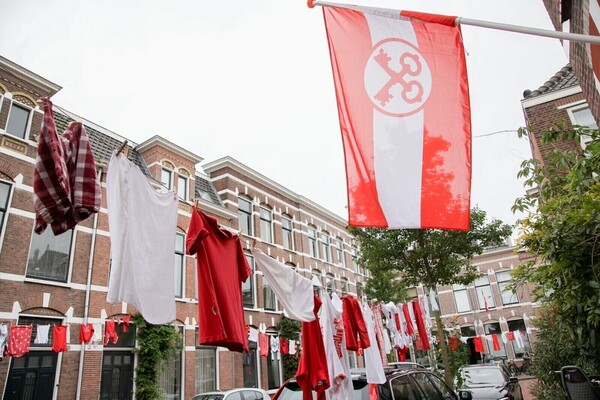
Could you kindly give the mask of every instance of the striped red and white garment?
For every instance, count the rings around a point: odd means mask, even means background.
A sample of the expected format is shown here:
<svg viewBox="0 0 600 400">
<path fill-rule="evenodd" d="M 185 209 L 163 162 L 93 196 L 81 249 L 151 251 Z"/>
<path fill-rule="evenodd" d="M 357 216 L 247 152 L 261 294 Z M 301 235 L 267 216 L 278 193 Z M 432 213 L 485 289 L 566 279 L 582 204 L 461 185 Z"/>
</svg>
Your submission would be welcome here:
<svg viewBox="0 0 600 400">
<path fill-rule="evenodd" d="M 72 228 L 92 214 L 99 211 L 101 200 L 101 191 L 96 172 L 96 166 L 89 139 L 82 123 L 78 122 L 72 122 L 64 133 L 59 135 L 56 130 L 52 110 L 52 102 L 47 98 L 43 98 L 44 108 L 44 115 L 41 132 L 38 139 L 38 145 L 33 184 L 36 217 L 35 232 L 39 234 L 43 232 L 47 225 L 51 225 L 54 234 L 58 235 Z"/>
<path fill-rule="evenodd" d="M 373 314 L 375 333 L 377 342 L 380 352 L 383 367 L 384 366 L 388 366 L 387 353 L 385 349 L 384 330 L 382 315 L 383 312 L 381 304 L 371 304 L 371 310 Z"/>
<path fill-rule="evenodd" d="M 349 209 L 349 226 L 396 228 L 432 228 L 468 230 L 470 221 L 471 153 L 471 128 L 469 95 L 465 56 L 459 27 L 455 25 L 455 17 L 348 6 L 352 8 L 323 7 L 332 65 L 345 158 Z"/>
</svg>

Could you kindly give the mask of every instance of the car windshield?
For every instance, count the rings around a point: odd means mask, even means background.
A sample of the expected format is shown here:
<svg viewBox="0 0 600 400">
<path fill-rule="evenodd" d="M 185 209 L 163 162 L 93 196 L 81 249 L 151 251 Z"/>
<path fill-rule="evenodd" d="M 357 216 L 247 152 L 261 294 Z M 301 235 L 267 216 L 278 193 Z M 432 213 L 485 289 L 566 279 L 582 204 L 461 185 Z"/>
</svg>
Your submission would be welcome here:
<svg viewBox="0 0 600 400">
<path fill-rule="evenodd" d="M 500 369 L 496 368 L 465 368 L 462 372 L 462 376 L 466 385 L 475 384 L 505 384 L 505 378 Z"/>
<path fill-rule="evenodd" d="M 277 400 L 302 400 L 302 391 L 297 382 L 292 382 L 287 383 L 283 388 L 280 393 Z M 367 381 L 357 380 L 353 380 L 354 394 L 355 400 L 369 400 L 369 389 Z M 312 392 L 313 400 L 316 400 L 316 392 L 314 391 Z M 207 398 L 202 400 L 208 400 Z"/>
</svg>

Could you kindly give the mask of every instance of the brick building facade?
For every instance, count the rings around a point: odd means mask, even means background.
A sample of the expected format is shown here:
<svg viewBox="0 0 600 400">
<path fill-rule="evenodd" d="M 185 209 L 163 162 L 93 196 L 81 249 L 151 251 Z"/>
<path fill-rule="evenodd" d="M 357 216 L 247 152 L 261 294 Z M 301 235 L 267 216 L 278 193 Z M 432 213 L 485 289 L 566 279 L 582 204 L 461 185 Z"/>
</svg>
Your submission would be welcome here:
<svg viewBox="0 0 600 400">
<path fill-rule="evenodd" d="M 586 43 L 572 41 L 565 44 L 565 49 L 574 73 L 577 77 L 584 97 L 589 105 L 593 119 L 597 123 L 600 117 L 600 46 Z M 600 2 L 596 0 L 543 0 L 551 20 L 556 30 L 595 36 L 600 36 Z"/>
<path fill-rule="evenodd" d="M 35 214 L 32 199 L 32 184 L 38 136 L 43 114 L 36 101 L 39 97 L 55 95 L 61 87 L 4 58 L 0 57 L 0 324 L 28 324 L 34 327 L 30 352 L 20 358 L 7 357 L 0 361 L 1 398 L 65 398 L 90 399 L 131 398 L 134 387 L 132 379 L 136 362 L 134 324 L 124 333 L 124 324 L 118 324 L 118 343 L 79 345 L 79 325 L 85 322 L 96 323 L 102 332 L 106 319 L 118 320 L 137 311 L 126 303 L 110 304 L 106 302 L 111 247 L 105 191 L 105 175 L 110 154 L 127 139 L 55 105 L 54 117 L 60 133 L 72 120 L 82 120 L 88 133 L 97 164 L 103 195 L 101 211 L 62 235 L 54 236 L 49 229 L 38 235 L 33 232 Z M 172 326 L 183 334 L 182 351 L 161 375 L 160 384 L 172 399 L 186 399 L 201 391 L 254 385 L 269 390 L 277 388 L 282 380 L 281 361 L 260 356 L 254 344 L 249 354 L 234 353 L 222 348 L 200 346 L 197 342 L 197 282 L 194 258 L 184 254 L 185 237 L 194 200 L 204 212 L 215 217 L 222 226 L 241 232 L 244 250 L 253 268 L 252 247 L 256 246 L 307 277 L 323 290 L 362 295 L 366 271 L 356 264 L 356 245 L 346 229 L 345 220 L 233 159 L 228 157 L 199 166 L 201 157 L 159 136 L 155 136 L 140 144 L 129 141 L 129 159 L 136 164 L 152 184 L 173 190 L 179 197 L 175 267 L 176 319 Z M 277 336 L 277 325 L 283 313 L 262 274 L 256 270 L 242 287 L 246 325 L 267 328 L 267 334 Z M 49 344 L 34 344 L 37 325 L 62 324 L 70 326 L 69 351 L 54 354 Z"/>
</svg>

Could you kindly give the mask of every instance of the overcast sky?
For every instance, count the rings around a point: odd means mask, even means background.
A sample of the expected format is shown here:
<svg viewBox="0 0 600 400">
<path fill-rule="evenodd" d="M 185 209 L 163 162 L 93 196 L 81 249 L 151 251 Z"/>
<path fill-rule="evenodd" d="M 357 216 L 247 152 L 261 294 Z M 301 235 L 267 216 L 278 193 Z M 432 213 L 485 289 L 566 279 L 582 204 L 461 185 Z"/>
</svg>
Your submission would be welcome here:
<svg viewBox="0 0 600 400">
<path fill-rule="evenodd" d="M 345 172 L 333 82 L 321 8 L 308 9 L 305 0 L 196 1 L 116 0 L 91 1 L 71 0 L 0 0 L 0 54 L 63 87 L 54 98 L 54 103 L 139 144 L 157 134 L 210 161 L 228 155 L 347 219 Z M 518 218 L 509 211 L 514 200 L 524 189 L 516 177 L 520 161 L 531 156 L 528 142 L 517 139 L 515 131 L 525 123 L 520 102 L 524 90 L 538 88 L 568 62 L 558 40 L 467 26 L 462 26 L 470 84 L 473 136 L 472 206 L 478 205 L 490 216 L 512 224 Z M 548 29 L 553 29 L 541 0 L 402 0 L 355 0 L 354 4 L 436 13 Z"/>
</svg>

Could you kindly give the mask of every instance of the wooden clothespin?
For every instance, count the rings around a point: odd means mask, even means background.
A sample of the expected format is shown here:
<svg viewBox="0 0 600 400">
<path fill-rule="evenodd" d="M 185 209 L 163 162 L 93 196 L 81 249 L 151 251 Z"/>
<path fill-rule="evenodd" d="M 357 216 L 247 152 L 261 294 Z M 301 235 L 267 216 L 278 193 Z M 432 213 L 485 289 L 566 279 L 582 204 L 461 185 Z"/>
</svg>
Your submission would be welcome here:
<svg viewBox="0 0 600 400">
<path fill-rule="evenodd" d="M 125 140 L 123 142 L 117 150 L 116 155 L 118 156 L 125 148 L 126 150 L 125 156 L 128 157 L 128 152 L 129 150 L 126 146 L 128 142 L 129 141 Z"/>
<path fill-rule="evenodd" d="M 199 200 L 197 197 L 194 202 L 194 205 L 197 210 L 198 208 Z"/>
</svg>

